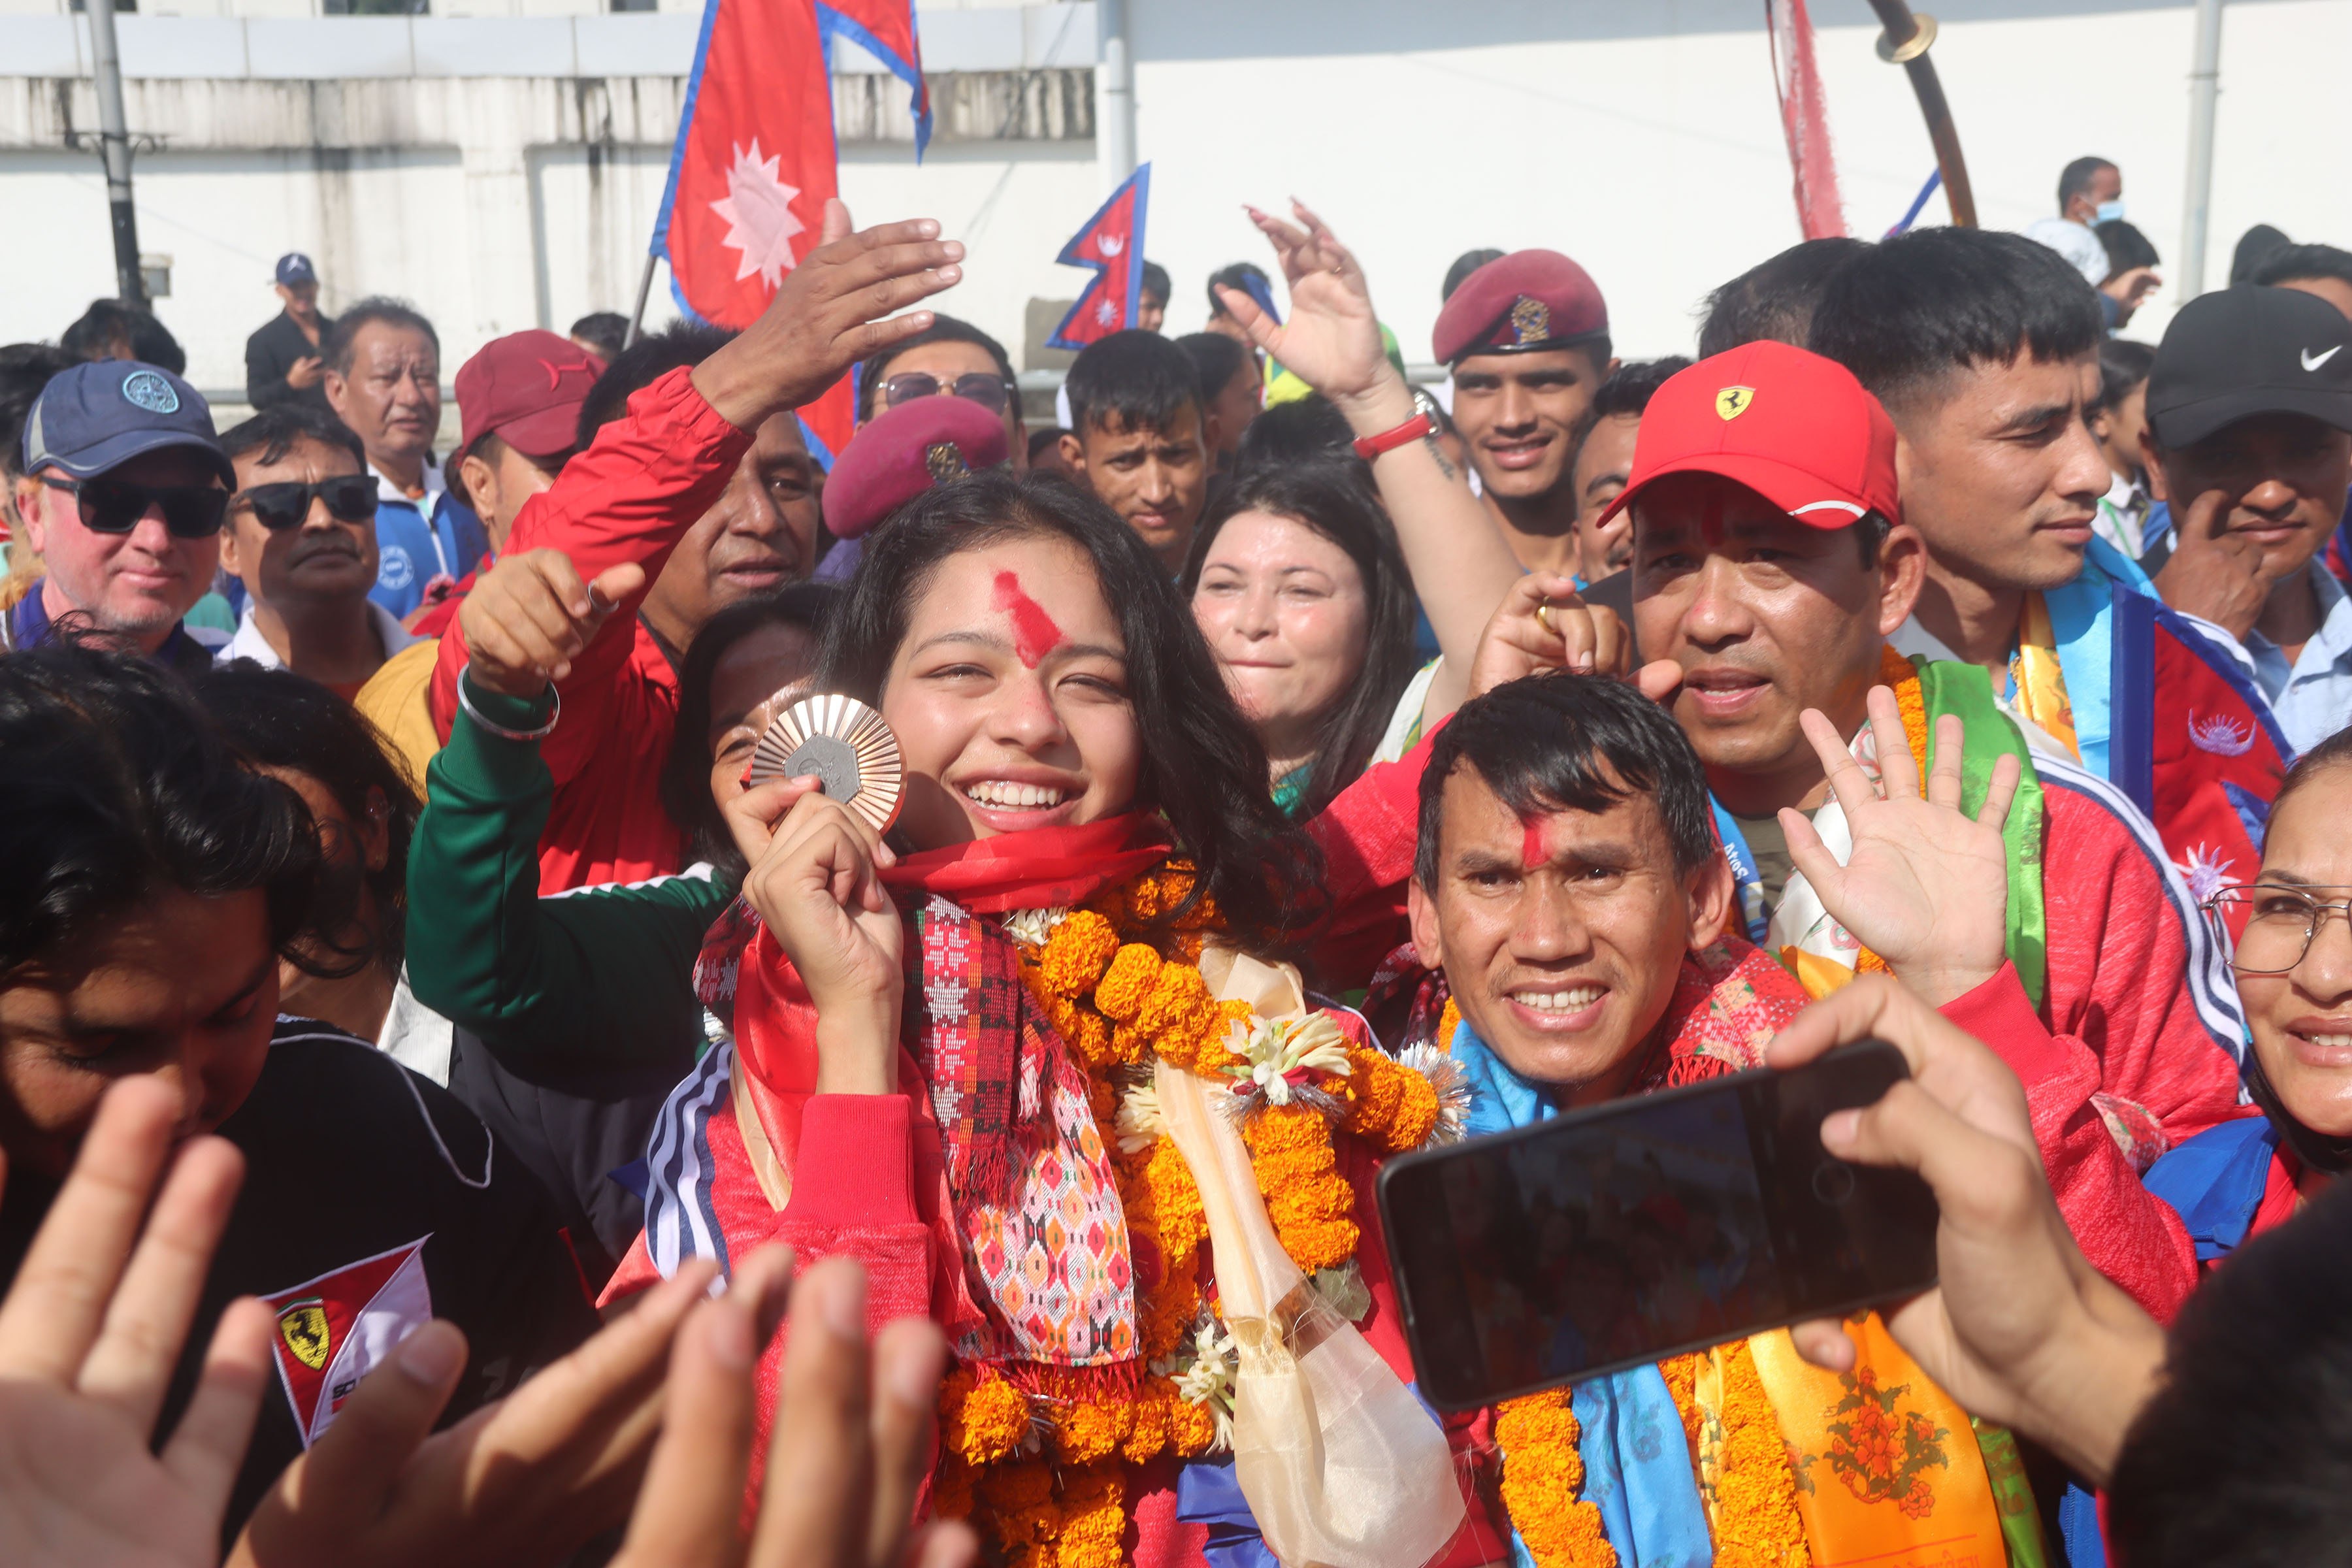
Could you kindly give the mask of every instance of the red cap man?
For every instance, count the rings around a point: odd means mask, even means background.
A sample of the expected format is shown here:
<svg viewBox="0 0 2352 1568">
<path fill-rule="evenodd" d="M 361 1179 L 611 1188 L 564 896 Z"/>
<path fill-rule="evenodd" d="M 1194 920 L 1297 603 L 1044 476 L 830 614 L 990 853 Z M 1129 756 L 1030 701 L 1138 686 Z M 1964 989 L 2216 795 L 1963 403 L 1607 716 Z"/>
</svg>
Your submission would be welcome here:
<svg viewBox="0 0 2352 1568">
<path fill-rule="evenodd" d="M 1783 805 L 1807 811 L 1822 803 L 1824 771 L 1798 719 L 1807 708 L 1822 711 L 1843 737 L 1860 731 L 1888 638 L 1907 618 L 1923 584 L 1924 550 L 1916 532 L 1901 521 L 1894 425 L 1877 402 L 1843 365 L 1784 343 L 1759 341 L 1705 360 L 1665 381 L 1647 405 L 1637 437 L 1628 487 L 1609 510 L 1632 509 L 1633 625 L 1643 658 L 1680 667 L 1671 708 L 1701 757 L 1717 800 L 1737 821 L 1759 868 L 1764 901 L 1776 905 L 1790 864 L 1776 814 Z"/>
<path fill-rule="evenodd" d="M 472 356 L 458 372 L 454 384 L 461 418 L 459 473 L 495 551 L 502 548 L 506 535 L 525 501 L 550 487 L 576 446 L 580 410 L 606 364 L 563 336 L 542 331 L 525 331 L 495 339 Z"/>
</svg>

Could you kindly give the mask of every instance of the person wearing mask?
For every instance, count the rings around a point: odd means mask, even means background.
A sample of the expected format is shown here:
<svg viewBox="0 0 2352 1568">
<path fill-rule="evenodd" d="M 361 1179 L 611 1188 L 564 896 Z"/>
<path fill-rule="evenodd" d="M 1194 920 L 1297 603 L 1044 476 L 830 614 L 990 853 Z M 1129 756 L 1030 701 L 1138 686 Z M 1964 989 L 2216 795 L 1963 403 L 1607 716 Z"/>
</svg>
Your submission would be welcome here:
<svg viewBox="0 0 2352 1568">
<path fill-rule="evenodd" d="M 2058 186 L 2057 216 L 2037 219 L 2022 231 L 2024 237 L 2058 253 L 2095 289 L 2101 285 L 2111 272 L 2108 253 L 2095 228 L 2097 224 L 2124 218 L 2123 182 L 2117 165 L 2102 158 L 2088 155 L 2069 163 L 2062 172 Z"/>
<path fill-rule="evenodd" d="M 76 364 L 48 380 L 26 417 L 21 439 L 22 469 L 13 487 L 25 544 L 44 562 L 43 574 L 0 622 L 0 649 L 33 648 L 49 640 L 62 621 L 135 648 L 185 674 L 210 668 L 212 651 L 187 633 L 183 617 L 209 591 L 219 559 L 221 524 L 236 474 L 215 436 L 209 407 L 195 390 L 168 370 L 133 361 L 104 360 Z"/>
<path fill-rule="evenodd" d="M 273 287 L 283 306 L 280 312 L 249 336 L 245 348 L 247 402 L 257 413 L 289 403 L 302 403 L 322 413 L 331 411 L 324 386 L 325 368 L 322 342 L 335 323 L 319 310 L 320 282 L 310 257 L 299 251 L 281 256 L 275 264 Z"/>
<path fill-rule="evenodd" d="M 930 327 L 867 358 L 856 369 L 857 424 L 862 426 L 880 414 L 915 398 L 951 395 L 977 404 L 1003 419 L 1006 449 L 1017 468 L 1029 465 L 1033 445 L 1025 425 L 1016 376 L 1005 349 L 995 338 L 969 323 L 943 314 L 935 314 Z"/>
<path fill-rule="evenodd" d="M 231 429 L 220 443 L 236 468 L 238 485 L 229 500 L 221 549 L 221 565 L 245 584 L 247 603 L 237 632 L 216 654 L 216 662 L 247 659 L 266 668 L 286 668 L 320 683 L 348 702 L 393 658 L 417 639 L 369 595 L 378 577 L 375 525 L 378 495 L 358 437 L 332 416 L 300 404 L 281 404 Z"/>
<path fill-rule="evenodd" d="M 1062 457 L 1077 479 L 1130 526 L 1174 575 L 1181 568 L 1207 498 L 1211 453 L 1222 437 L 1222 426 L 1205 405 L 1192 361 L 1184 351 L 1158 333 L 1130 329 L 1090 343 L 1073 363 L 1065 384 L 1071 406 L 1072 433 L 1062 437 Z"/>
<path fill-rule="evenodd" d="M 497 640 L 504 604 L 539 592 L 560 564 L 585 609 L 592 585 L 618 609 L 592 640 L 570 643 L 541 669 L 564 715 L 534 721 L 551 727 L 541 755 L 556 784 L 541 842 L 541 891 L 649 878 L 682 868 L 680 830 L 656 805 L 661 762 L 676 726 L 678 668 L 701 626 L 726 605 L 808 576 L 815 564 L 819 521 L 814 471 L 793 414 L 850 367 L 852 354 L 921 331 L 933 319 L 919 310 L 877 326 L 869 321 L 958 282 L 961 247 L 936 241 L 931 219 L 848 235 L 845 207 L 828 206 L 829 239 L 793 270 L 757 324 L 737 335 L 683 324 L 639 342 L 608 369 L 582 409 L 580 449 L 554 485 L 519 515 L 499 563 L 482 576 L 439 642 L 428 700 L 443 741 L 462 712 L 458 679 L 481 636 Z M 858 267 L 883 269 L 851 282 Z"/>
<path fill-rule="evenodd" d="M 2148 488 L 2141 439 L 2147 426 L 2146 395 L 2148 374 L 2155 362 L 2156 351 L 2144 343 L 2110 337 L 2099 348 L 2101 385 L 2098 402 L 2090 416 L 2092 431 L 2113 478 L 2108 490 L 2100 500 L 2094 527 L 2102 540 L 2134 560 L 2141 559 L 2150 540 L 2148 530 L 2154 500 Z"/>
<path fill-rule="evenodd" d="M 1642 416 L 1656 389 L 1692 362 L 1679 355 L 1622 365 L 1596 392 L 1591 420 L 1572 456 L 1569 470 L 1577 505 L 1578 590 L 1623 570 L 1632 559 L 1631 517 L 1611 505 L 1627 486 Z"/>
<path fill-rule="evenodd" d="M 1147 259 L 1142 265 L 1136 325 L 1139 330 L 1158 332 L 1162 331 L 1168 304 L 1171 295 L 1171 281 L 1165 268 Z"/>
<path fill-rule="evenodd" d="M 1264 407 L 1265 389 L 1254 350 L 1249 345 L 1222 333 L 1206 331 L 1181 336 L 1174 342 L 1193 360 L 1203 409 L 1216 423 L 1219 437 L 1213 452 L 1214 476 L 1220 479 L 1230 477 L 1243 436 Z"/>
<path fill-rule="evenodd" d="M 2291 748 L 2306 752 L 2352 721 L 2352 599 L 2320 557 L 2346 511 L 2352 478 L 2352 322 L 2313 294 L 2289 289 L 2242 286 L 2201 296 L 2173 317 L 2146 385 L 2147 419 L 2140 439 L 2152 489 L 2178 520 L 2164 540 L 2154 584 L 2168 605 L 2211 629 L 2254 679 Z"/>
<path fill-rule="evenodd" d="M 489 547 L 481 522 L 462 497 L 453 491 L 433 453 L 441 411 L 439 342 L 430 321 L 402 301 L 374 296 L 352 304 L 323 339 L 325 395 L 334 414 L 361 437 L 378 486 L 377 535 L 380 575 L 371 596 L 405 624 L 420 608 L 437 602 L 475 568 Z"/>
<path fill-rule="evenodd" d="M 1526 570 L 1571 574 L 1577 564 L 1576 501 L 1568 473 L 1573 447 L 1584 430 L 1598 387 L 1618 366 L 1611 353 L 1606 306 L 1585 269 L 1557 251 L 1528 250 L 1514 253 L 1475 271 L 1444 305 L 1433 331 L 1433 355 L 1453 369 L 1452 416 L 1476 474 L 1484 504 Z"/>
</svg>

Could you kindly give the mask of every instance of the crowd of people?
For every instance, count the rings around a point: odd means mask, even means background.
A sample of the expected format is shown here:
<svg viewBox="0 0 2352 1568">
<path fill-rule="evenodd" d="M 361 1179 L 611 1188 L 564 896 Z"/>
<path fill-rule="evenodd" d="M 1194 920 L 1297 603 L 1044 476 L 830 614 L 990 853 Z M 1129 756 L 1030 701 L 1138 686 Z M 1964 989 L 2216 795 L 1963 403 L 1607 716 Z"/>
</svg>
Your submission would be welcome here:
<svg viewBox="0 0 2352 1568">
<path fill-rule="evenodd" d="M 1391 1568 L 2344 1561 L 2352 1321 L 2336 1304 L 2352 1138 L 2352 850 L 2326 825 L 2352 789 L 2352 251 L 2251 234 L 2231 286 L 2188 301 L 2153 345 L 2116 337 L 2160 281 L 2111 163 L 2078 160 L 2028 236 L 1947 227 L 1793 246 L 1706 298 L 1692 357 L 1622 362 L 1600 281 L 1556 250 L 1470 251 L 1444 279 L 1433 387 L 1412 384 L 1363 263 L 1313 211 L 1249 212 L 1270 253 L 1213 276 L 1208 331 L 1163 336 L 1169 276 L 1148 267 L 1144 321 L 1077 355 L 1051 426 L 1031 424 L 1003 345 L 935 307 L 965 258 L 928 219 L 855 230 L 841 206 L 751 328 L 581 323 L 497 338 L 456 371 L 458 444 L 442 454 L 439 338 L 409 303 L 369 298 L 326 317 L 308 257 L 278 262 L 282 311 L 248 345 L 250 417 L 223 431 L 151 316 L 100 305 L 57 345 L 0 348 L 8 563 L 0 639 L 0 1558 L 57 1563 L 1275 1564 Z M 1391 1157 L 1873 1038 L 1901 1050 L 1909 1079 L 1820 1130 L 1833 1154 L 1918 1172 L 1939 1201 L 1937 1287 L 1853 1318 L 1779 1328 L 1465 1414 L 1420 1401 L 1373 1185 Z M 1606 1225 L 1548 1208 L 1492 1247 L 1570 1302 L 1571 1364 L 1617 1357 L 1643 1323 L 1737 1335 L 1772 1293 L 1754 1215 L 1685 1212 L 1634 1167 L 1605 1170 Z M 870 708 L 896 742 L 851 777 L 779 774 L 771 726 L 820 693 Z M 828 468 L 794 414 L 847 374 L 859 428 Z M 1495 1353 L 1537 1376 L 1559 1351 L 1532 1338 Z"/>
</svg>

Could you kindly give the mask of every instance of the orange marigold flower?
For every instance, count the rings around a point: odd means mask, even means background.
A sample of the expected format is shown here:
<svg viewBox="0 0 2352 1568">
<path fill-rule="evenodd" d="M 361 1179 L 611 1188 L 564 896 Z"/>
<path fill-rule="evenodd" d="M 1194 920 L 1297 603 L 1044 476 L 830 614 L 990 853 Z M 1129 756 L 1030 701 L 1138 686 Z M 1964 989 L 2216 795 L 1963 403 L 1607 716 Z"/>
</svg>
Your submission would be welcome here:
<svg viewBox="0 0 2352 1568">
<path fill-rule="evenodd" d="M 1165 963 L 1133 1021 L 1137 1028 L 1156 1033 L 1190 1025 L 1197 1027 L 1199 1019 L 1213 1006 L 1205 983 L 1199 970 L 1190 964 Z"/>
<path fill-rule="evenodd" d="M 1070 1470 L 1064 1473 L 1061 1503 L 1063 1521 L 1055 1544 L 1055 1568 L 1118 1568 L 1121 1560 L 1120 1544 L 1126 1523 L 1124 1467 L 1115 1459 Z"/>
<path fill-rule="evenodd" d="M 1029 1429 L 1028 1400 L 1006 1380 L 992 1376 L 978 1382 L 961 1404 L 957 1421 L 947 1432 L 948 1446 L 968 1464 L 992 1465 L 1012 1456 Z"/>
<path fill-rule="evenodd" d="M 1270 1106 L 1244 1124 L 1244 1139 L 1255 1156 L 1276 1151 L 1298 1150 L 1319 1147 L 1328 1152 L 1330 1142 L 1329 1125 L 1320 1114 L 1302 1104 L 1277 1107 Z"/>
<path fill-rule="evenodd" d="M 1064 1463 L 1087 1464 L 1114 1453 L 1122 1435 L 1125 1406 L 1094 1402 L 1071 1401 L 1053 1407 L 1055 1445 L 1057 1456 Z"/>
<path fill-rule="evenodd" d="M 1440 1106 L 1435 1087 L 1421 1073 L 1400 1066 L 1396 1070 L 1401 1090 L 1396 1109 L 1377 1145 L 1389 1152 L 1403 1152 L 1418 1149 L 1427 1142 L 1438 1120 Z"/>
<path fill-rule="evenodd" d="M 1120 947 L 1093 994 L 1096 1007 L 1106 1016 L 1121 1023 L 1134 1019 L 1140 1011 L 1165 964 L 1159 953 L 1147 944 L 1130 942 Z"/>
<path fill-rule="evenodd" d="M 1329 1081 L 1325 1087 L 1340 1093 L 1349 1105 L 1344 1122 L 1347 1131 L 1386 1148 L 1386 1132 L 1404 1091 L 1403 1078 L 1417 1077 L 1381 1052 L 1351 1045 L 1347 1053 L 1351 1073 L 1347 1078 Z"/>
<path fill-rule="evenodd" d="M 1614 1568 L 1618 1558 L 1603 1534 L 1597 1507 L 1577 1498 L 1584 1481 L 1584 1468 L 1576 1447 L 1580 1433 L 1568 1390 L 1559 1390 L 1507 1402 L 1498 1408 L 1493 1435 L 1505 1458 L 1500 1491 L 1513 1525 L 1539 1568 Z"/>
<path fill-rule="evenodd" d="M 1169 1397 L 1159 1386 L 1149 1386 L 1131 1406 L 1132 1423 L 1121 1446 L 1121 1457 L 1133 1465 L 1145 1463 L 1161 1452 L 1168 1443 L 1170 1433 L 1168 1414 Z"/>
<path fill-rule="evenodd" d="M 1204 1453 L 1213 1445 L 1216 1435 L 1214 1420 L 1209 1410 L 1175 1398 L 1168 1406 L 1169 1447 L 1181 1456 L 1190 1458 Z"/>
<path fill-rule="evenodd" d="M 1041 981 L 1051 993 L 1064 996 L 1081 996 L 1095 987 L 1119 947 L 1118 934 L 1110 921 L 1093 910 L 1076 910 L 1055 928 L 1037 957 L 1035 966 Z"/>
<path fill-rule="evenodd" d="M 1360 1227 L 1350 1219 L 1315 1219 L 1284 1225 L 1277 1223 L 1276 1233 L 1286 1253 L 1305 1271 L 1339 1268 L 1354 1256 L 1360 1240 Z"/>
</svg>

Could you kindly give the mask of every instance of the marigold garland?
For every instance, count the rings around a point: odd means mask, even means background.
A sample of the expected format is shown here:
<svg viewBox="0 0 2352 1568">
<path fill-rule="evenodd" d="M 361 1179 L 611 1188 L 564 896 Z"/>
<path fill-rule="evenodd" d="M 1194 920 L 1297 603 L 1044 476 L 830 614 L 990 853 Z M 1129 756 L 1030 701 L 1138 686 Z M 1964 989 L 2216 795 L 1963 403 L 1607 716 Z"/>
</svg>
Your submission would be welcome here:
<svg viewBox="0 0 2352 1568">
<path fill-rule="evenodd" d="M 1659 1363 L 1686 1434 L 1714 1539 L 1717 1563 L 1727 1568 L 1809 1568 L 1811 1559 L 1802 1518 L 1799 1511 L 1780 1423 L 1756 1367 L 1747 1341 L 1741 1340 Z"/>
<path fill-rule="evenodd" d="M 1580 1497 L 1585 1471 L 1577 1446 L 1580 1433 L 1568 1390 L 1546 1392 L 1505 1403 L 1496 1409 L 1494 1439 L 1504 1454 L 1500 1491 L 1514 1527 L 1538 1568 L 1615 1568 L 1618 1554 L 1606 1539 L 1598 1506 Z"/>
<path fill-rule="evenodd" d="M 1144 1377 L 1132 1394 L 1070 1397 L 1050 1378 L 1014 1383 L 991 1371 L 960 1368 L 943 1382 L 939 1407 L 944 1455 L 933 1492 L 936 1512 L 981 1523 L 992 1562 L 1006 1568 L 1116 1568 L 1126 1522 L 1125 1468 L 1168 1451 L 1189 1458 L 1218 1443 L 1216 1415 L 1182 1394 L 1175 1377 L 1202 1310 L 1202 1264 L 1209 1233 L 1202 1196 L 1181 1151 L 1164 1135 L 1106 1140 L 1135 1258 Z M 1234 1067 L 1248 1074 L 1249 1005 L 1213 1002 L 1197 965 L 1204 936 L 1219 924 L 1213 900 L 1172 918 L 1194 887 L 1192 867 L 1174 861 L 1109 889 L 1055 921 L 1022 928 L 1024 978 L 1041 1011 L 1088 1076 L 1089 1102 L 1099 1127 L 1116 1128 L 1122 1095 L 1156 1059 L 1222 1081 Z M 1339 1170 L 1332 1118 L 1297 1103 L 1265 1107 L 1244 1122 L 1244 1138 L 1279 1241 L 1307 1273 L 1347 1265 L 1360 1242 L 1352 1187 Z M 1349 1047 L 1346 1072 L 1321 1075 L 1318 1086 L 1343 1129 L 1386 1153 L 1421 1146 L 1439 1116 L 1437 1094 L 1424 1077 L 1375 1050 Z"/>
</svg>

